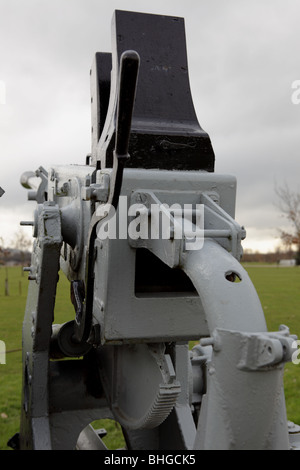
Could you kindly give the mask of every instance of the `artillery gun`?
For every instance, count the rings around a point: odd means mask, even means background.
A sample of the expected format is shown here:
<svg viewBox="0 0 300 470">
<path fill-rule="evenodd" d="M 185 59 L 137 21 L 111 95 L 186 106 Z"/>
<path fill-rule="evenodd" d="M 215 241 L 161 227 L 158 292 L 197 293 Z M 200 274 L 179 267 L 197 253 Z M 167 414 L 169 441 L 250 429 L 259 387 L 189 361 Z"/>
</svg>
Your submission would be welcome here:
<svg viewBox="0 0 300 470">
<path fill-rule="evenodd" d="M 37 201 L 33 225 L 34 245 L 30 269 L 28 297 L 23 327 L 23 382 L 21 424 L 19 438 L 19 449 L 106 449 L 105 444 L 89 423 L 101 419 L 112 419 L 120 423 L 128 450 L 273 449 L 299 448 L 299 427 L 287 423 L 283 385 L 284 364 L 292 358 L 295 339 L 284 325 L 276 333 L 268 331 L 259 299 L 248 275 L 240 263 L 245 230 L 235 220 L 236 178 L 229 175 L 217 174 L 214 170 L 215 156 L 209 136 L 200 126 L 194 109 L 189 82 L 184 23 L 182 18 L 115 10 L 112 25 L 112 53 L 97 53 L 91 71 L 92 150 L 83 165 L 55 166 L 22 176 L 23 186 L 30 188 L 29 199 Z M 54 309 L 59 270 L 63 271 L 70 283 L 71 301 L 74 306 L 74 317 L 64 324 L 55 324 Z M 40 184 L 33 189 L 32 176 L 39 177 Z M 188 348 L 191 341 L 197 342 L 193 349 Z"/>
</svg>

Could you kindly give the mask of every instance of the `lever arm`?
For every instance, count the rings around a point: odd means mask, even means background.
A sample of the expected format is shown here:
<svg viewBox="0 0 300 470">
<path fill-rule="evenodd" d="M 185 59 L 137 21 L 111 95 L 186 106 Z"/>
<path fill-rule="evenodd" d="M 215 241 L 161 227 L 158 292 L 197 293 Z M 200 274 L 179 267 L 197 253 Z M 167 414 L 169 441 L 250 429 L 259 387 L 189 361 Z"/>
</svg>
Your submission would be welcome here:
<svg viewBox="0 0 300 470">
<path fill-rule="evenodd" d="M 133 110 L 135 98 L 138 73 L 140 60 L 138 53 L 134 51 L 126 51 L 121 55 L 120 66 L 119 88 L 118 97 L 118 102 L 115 144 L 113 168 L 113 172 L 111 184 L 111 193 L 108 201 L 116 210 L 118 205 L 118 201 L 121 189 L 124 166 L 129 157 L 128 151 Z"/>
<path fill-rule="evenodd" d="M 133 110 L 134 105 L 137 81 L 140 59 L 136 51 L 125 51 L 122 55 L 120 61 L 120 68 L 118 98 L 118 106 L 116 116 L 116 132 L 113 169 L 110 182 L 110 191 L 107 203 L 112 206 L 117 210 L 122 183 L 124 166 L 129 157 L 128 151 Z M 91 221 L 88 244 L 86 275 L 86 288 L 85 303 L 80 311 L 76 313 L 74 335 L 74 339 L 79 342 L 88 340 L 91 331 L 94 288 L 94 245 L 97 234 L 96 232 L 97 224 L 104 217 L 103 213 L 99 216 L 96 209 Z"/>
</svg>

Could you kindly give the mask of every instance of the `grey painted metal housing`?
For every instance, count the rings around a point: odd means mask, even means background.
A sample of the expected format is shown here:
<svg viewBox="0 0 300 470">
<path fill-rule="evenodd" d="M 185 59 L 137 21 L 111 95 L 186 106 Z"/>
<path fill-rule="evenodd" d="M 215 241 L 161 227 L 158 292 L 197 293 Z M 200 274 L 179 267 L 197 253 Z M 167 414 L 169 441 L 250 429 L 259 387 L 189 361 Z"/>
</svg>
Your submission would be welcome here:
<svg viewBox="0 0 300 470">
<path fill-rule="evenodd" d="M 245 229 L 235 221 L 236 177 L 214 173 L 214 157 L 209 138 L 197 123 L 189 93 L 183 19 L 116 11 L 113 26 L 113 56 L 98 55 L 91 74 L 93 131 L 91 156 L 85 165 L 63 165 L 26 173 L 22 179 L 23 185 L 30 188 L 29 199 L 36 200 L 37 206 L 32 224 L 35 241 L 30 270 L 28 295 L 23 328 L 23 375 L 20 449 L 107 449 L 100 437 L 89 424 L 98 419 L 112 419 L 120 422 L 128 450 L 277 449 L 299 448 L 299 428 L 287 421 L 283 388 L 284 364 L 291 360 L 296 338 L 282 325 L 277 332 L 268 332 L 259 298 L 247 273 L 240 263 Z M 69 279 L 74 316 L 67 324 L 59 325 L 53 315 L 59 271 Z M 163 102 L 170 104 L 162 119 L 148 100 L 168 90 L 166 78 L 173 66 L 176 71 L 170 78 L 172 89 L 188 93 L 182 117 L 176 96 Z M 135 80 L 139 63 L 142 89 L 132 87 L 129 95 L 118 71 L 133 67 Z M 165 43 L 156 52 L 155 23 L 166 27 L 161 33 L 168 46 L 179 42 L 180 54 L 174 58 Z M 147 48 L 143 40 L 137 53 L 124 53 L 124 45 L 139 45 L 142 30 L 136 25 L 143 25 L 155 43 Z M 150 88 L 153 75 L 163 82 L 162 89 Z M 127 143 L 135 156 L 126 169 L 123 163 L 128 160 Z M 111 84 L 107 68 L 113 64 Z M 125 131 L 122 127 L 123 112 L 127 123 Z M 40 178 L 40 184 L 34 187 L 33 178 Z M 193 349 L 189 350 L 190 341 L 198 341 Z M 151 75 L 146 74 L 151 59 Z M 168 59 L 169 67 L 160 62 Z M 132 129 L 127 129 L 132 117 Z M 148 109 L 151 116 L 142 114 Z M 135 95 L 137 107 L 133 109 Z"/>
</svg>

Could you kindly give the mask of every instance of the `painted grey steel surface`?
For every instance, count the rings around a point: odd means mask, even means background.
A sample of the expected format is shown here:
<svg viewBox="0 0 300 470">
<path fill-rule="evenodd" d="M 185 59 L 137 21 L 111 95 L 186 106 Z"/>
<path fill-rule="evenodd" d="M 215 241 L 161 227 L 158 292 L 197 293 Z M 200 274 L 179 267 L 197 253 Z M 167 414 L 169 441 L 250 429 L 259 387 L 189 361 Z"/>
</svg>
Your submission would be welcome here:
<svg viewBox="0 0 300 470">
<path fill-rule="evenodd" d="M 299 427 L 287 421 L 283 388 L 284 364 L 292 359 L 295 338 L 284 325 L 276 332 L 268 332 L 259 298 L 247 273 L 240 264 L 245 229 L 235 221 L 236 181 L 234 177 L 203 170 L 196 171 L 179 168 L 124 168 L 117 206 L 112 204 L 118 163 L 115 159 L 112 168 L 96 164 L 98 139 L 93 134 L 93 159 L 85 165 L 63 165 L 23 175 L 23 185 L 30 188 L 29 199 L 36 199 L 37 206 L 32 224 L 35 241 L 30 269 L 28 297 L 23 327 L 23 383 L 20 449 L 106 449 L 100 437 L 89 425 L 95 420 L 109 418 L 121 423 L 128 449 L 170 450 L 175 449 L 282 449 L 299 448 Z M 65 325 L 58 325 L 53 315 L 59 269 L 69 279 L 75 318 Z M 97 125 L 97 137 L 105 127 L 102 113 L 108 112 L 105 103 L 103 109 L 93 108 L 92 117 Z M 97 89 L 97 107 L 105 90 L 99 77 L 93 78 L 92 93 Z M 156 215 L 161 214 L 168 226 L 168 232 L 162 231 L 162 219 Z M 33 187 L 32 176 L 40 177 L 40 185 Z M 141 148 L 141 158 L 147 160 L 150 155 Z M 192 340 L 199 343 L 190 351 L 188 342 Z M 179 221 L 185 229 L 178 235 Z"/>
</svg>

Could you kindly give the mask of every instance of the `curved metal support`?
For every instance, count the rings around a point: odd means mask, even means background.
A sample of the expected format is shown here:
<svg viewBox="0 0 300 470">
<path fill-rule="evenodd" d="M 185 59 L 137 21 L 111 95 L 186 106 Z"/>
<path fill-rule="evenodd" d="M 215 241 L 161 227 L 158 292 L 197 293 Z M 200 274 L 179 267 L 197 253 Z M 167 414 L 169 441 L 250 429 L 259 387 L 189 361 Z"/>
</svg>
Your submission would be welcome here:
<svg viewBox="0 0 300 470">
<path fill-rule="evenodd" d="M 239 263 L 217 243 L 211 240 L 205 240 L 202 250 L 184 253 L 182 257 L 182 266 L 193 282 L 199 294 L 205 311 L 211 338 L 203 340 L 205 344 L 211 344 L 213 351 L 211 360 L 207 364 L 207 389 L 202 401 L 194 448 L 201 449 L 289 449 L 288 431 L 283 390 L 283 364 L 285 360 L 286 340 L 290 345 L 291 337 L 286 333 L 268 333 L 262 309 L 257 294 L 247 273 Z M 236 278 L 240 282 L 233 282 Z"/>
<path fill-rule="evenodd" d="M 182 254 L 181 259 L 181 263 L 182 267 L 193 283 L 199 294 L 205 312 L 210 333 L 212 334 L 215 328 L 223 328 L 249 332 L 260 331 L 260 332 L 267 331 L 267 328 L 261 304 L 255 289 L 246 271 L 236 259 L 216 242 L 212 240 L 208 239 L 204 241 L 203 249 L 196 251 L 187 251 Z M 229 280 L 232 273 L 237 275 L 241 282 L 232 282 Z"/>
</svg>

